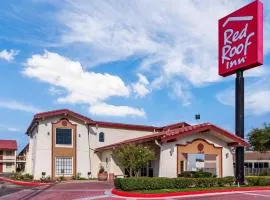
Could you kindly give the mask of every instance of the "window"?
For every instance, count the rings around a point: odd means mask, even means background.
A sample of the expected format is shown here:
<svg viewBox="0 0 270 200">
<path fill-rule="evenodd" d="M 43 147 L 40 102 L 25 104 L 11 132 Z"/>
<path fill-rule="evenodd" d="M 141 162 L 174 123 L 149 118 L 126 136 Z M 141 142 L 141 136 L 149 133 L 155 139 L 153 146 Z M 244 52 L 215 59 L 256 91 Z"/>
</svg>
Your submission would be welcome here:
<svg viewBox="0 0 270 200">
<path fill-rule="evenodd" d="M 261 161 L 259 164 L 259 168 L 263 168 L 263 163 Z"/>
<path fill-rule="evenodd" d="M 181 169 L 180 173 L 183 174 L 184 170 L 184 161 L 180 161 L 180 171 Z"/>
<path fill-rule="evenodd" d="M 73 171 L 72 168 L 72 158 L 70 157 L 57 157 L 56 160 L 56 175 L 61 175 L 59 176 L 66 175 L 70 175 L 74 174 L 71 172 Z"/>
<path fill-rule="evenodd" d="M 71 129 L 57 128 L 56 131 L 56 144 L 65 145 L 71 145 L 72 143 L 72 131 Z"/>
<path fill-rule="evenodd" d="M 145 167 L 143 168 L 141 168 L 141 176 L 147 176 L 147 168 Z"/>
<path fill-rule="evenodd" d="M 5 155 L 6 153 L 6 156 L 14 156 L 14 151 L 6 151 Z"/>
<path fill-rule="evenodd" d="M 99 142 L 104 142 L 104 134 L 105 133 L 101 132 L 99 134 Z"/>
<path fill-rule="evenodd" d="M 265 162 L 264 164 L 264 168 L 269 168 L 269 163 Z"/>
<path fill-rule="evenodd" d="M 12 168 L 12 163 L 6 163 L 6 168 L 8 169 Z"/>
<path fill-rule="evenodd" d="M 257 162 L 254 163 L 254 168 L 259 168 L 258 165 L 259 167 L 259 163 Z"/>
<path fill-rule="evenodd" d="M 252 163 L 248 162 L 244 164 L 246 168 L 252 168 Z"/>
</svg>

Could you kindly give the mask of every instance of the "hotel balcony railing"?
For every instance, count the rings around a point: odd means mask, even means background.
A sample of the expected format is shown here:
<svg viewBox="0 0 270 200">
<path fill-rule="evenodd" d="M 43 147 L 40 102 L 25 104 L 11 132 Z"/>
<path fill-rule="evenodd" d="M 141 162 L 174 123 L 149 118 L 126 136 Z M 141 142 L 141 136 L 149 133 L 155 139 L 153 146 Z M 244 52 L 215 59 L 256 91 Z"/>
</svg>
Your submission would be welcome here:
<svg viewBox="0 0 270 200">
<path fill-rule="evenodd" d="M 4 155 L 0 157 L 0 160 L 16 160 L 16 156 L 15 155 L 11 156 Z"/>
</svg>

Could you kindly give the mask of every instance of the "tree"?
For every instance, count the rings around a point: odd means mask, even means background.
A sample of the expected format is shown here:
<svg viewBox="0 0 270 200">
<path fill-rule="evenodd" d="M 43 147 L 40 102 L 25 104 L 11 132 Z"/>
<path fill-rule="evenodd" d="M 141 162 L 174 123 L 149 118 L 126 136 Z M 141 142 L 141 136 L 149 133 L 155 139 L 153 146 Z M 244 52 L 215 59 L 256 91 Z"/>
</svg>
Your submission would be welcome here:
<svg viewBox="0 0 270 200">
<path fill-rule="evenodd" d="M 248 135 L 249 142 L 252 146 L 255 151 L 263 152 L 268 151 L 270 151 L 270 123 L 268 124 L 264 124 L 264 127 L 262 128 L 256 128 L 251 131 Z"/>
<path fill-rule="evenodd" d="M 147 166 L 148 162 L 154 159 L 155 155 L 154 151 L 151 147 L 147 146 L 140 145 L 128 144 L 129 145 L 124 145 L 120 147 L 113 151 L 113 156 L 118 165 L 126 169 L 131 177 L 133 176 L 133 172 L 137 177 L 139 175 L 140 169 Z"/>
</svg>

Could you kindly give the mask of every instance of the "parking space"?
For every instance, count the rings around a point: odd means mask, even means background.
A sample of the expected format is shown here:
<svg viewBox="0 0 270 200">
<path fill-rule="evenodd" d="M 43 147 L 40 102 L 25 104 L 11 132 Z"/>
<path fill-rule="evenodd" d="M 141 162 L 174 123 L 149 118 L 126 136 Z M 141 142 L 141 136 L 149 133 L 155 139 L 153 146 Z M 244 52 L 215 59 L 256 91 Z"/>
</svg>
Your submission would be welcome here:
<svg viewBox="0 0 270 200">
<path fill-rule="evenodd" d="M 30 189 L 28 187 L 20 186 L 16 185 L 3 182 L 0 182 L 0 199 L 3 196 L 16 192 L 26 189 Z"/>
</svg>

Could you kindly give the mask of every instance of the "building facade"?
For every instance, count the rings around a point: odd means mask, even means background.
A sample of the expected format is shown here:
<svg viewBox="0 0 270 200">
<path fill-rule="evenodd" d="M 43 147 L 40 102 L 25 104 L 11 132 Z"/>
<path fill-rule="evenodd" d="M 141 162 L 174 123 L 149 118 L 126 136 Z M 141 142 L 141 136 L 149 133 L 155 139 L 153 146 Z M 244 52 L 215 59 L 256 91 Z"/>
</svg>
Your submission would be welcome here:
<svg viewBox="0 0 270 200">
<path fill-rule="evenodd" d="M 211 166 L 211 171 L 220 177 L 227 176 L 233 176 L 233 162 L 232 149 L 236 146 L 247 146 L 248 144 L 240 138 L 214 125 L 207 123 L 196 125 L 190 125 L 184 122 L 161 127 L 137 125 L 126 124 L 96 121 L 82 115 L 69 110 L 64 109 L 49 112 L 39 113 L 35 115 L 27 131 L 29 138 L 29 145 L 24 151 L 26 163 L 24 169 L 24 171 L 33 175 L 35 179 L 39 179 L 44 175 L 49 176 L 53 179 L 61 176 L 70 177 L 79 174 L 83 177 L 97 177 L 100 166 L 103 166 L 107 172 L 119 176 L 125 175 L 125 170 L 116 164 L 113 155 L 113 150 L 122 145 L 129 144 L 143 144 L 152 146 L 156 155 L 154 160 L 141 170 L 141 176 L 176 177 L 189 168 L 192 163 L 190 158 L 195 156 L 200 156 L 201 161 L 205 160 L 204 166 Z"/>
<path fill-rule="evenodd" d="M 257 175 L 265 176 L 269 176 L 270 174 L 270 153 L 269 151 L 265 152 L 259 152 L 247 150 L 248 151 L 245 151 L 244 159 L 245 171 L 245 175 L 248 176 L 259 176 Z M 233 152 L 234 164 L 235 162 L 235 153 Z"/>
<path fill-rule="evenodd" d="M 0 173 L 8 173 L 15 172 L 16 170 L 16 156 L 17 144 L 15 140 L 0 140 Z"/>
</svg>

